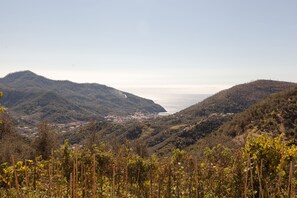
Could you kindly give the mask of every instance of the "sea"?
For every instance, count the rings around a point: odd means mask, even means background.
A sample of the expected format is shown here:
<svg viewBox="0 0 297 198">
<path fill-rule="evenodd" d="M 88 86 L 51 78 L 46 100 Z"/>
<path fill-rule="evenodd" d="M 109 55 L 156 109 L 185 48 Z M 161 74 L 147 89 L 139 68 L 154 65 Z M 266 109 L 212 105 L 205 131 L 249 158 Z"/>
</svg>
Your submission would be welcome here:
<svg viewBox="0 0 297 198">
<path fill-rule="evenodd" d="M 182 110 L 190 106 L 198 103 L 202 101 L 211 95 L 212 94 L 190 93 L 186 93 L 182 90 L 181 89 L 163 88 L 129 88 L 124 90 L 128 92 L 144 98 L 150 99 L 154 101 L 156 103 L 164 107 L 167 112 L 165 113 L 161 113 L 161 115 L 164 115 L 173 114 Z"/>
<path fill-rule="evenodd" d="M 161 105 L 161 106 L 165 108 L 167 112 L 166 113 L 162 113 L 161 115 L 172 114 L 180 111 L 184 109 L 200 102 L 210 96 L 211 95 L 205 94 L 166 94 L 162 95 L 156 95 L 155 98 L 154 102 Z"/>
</svg>

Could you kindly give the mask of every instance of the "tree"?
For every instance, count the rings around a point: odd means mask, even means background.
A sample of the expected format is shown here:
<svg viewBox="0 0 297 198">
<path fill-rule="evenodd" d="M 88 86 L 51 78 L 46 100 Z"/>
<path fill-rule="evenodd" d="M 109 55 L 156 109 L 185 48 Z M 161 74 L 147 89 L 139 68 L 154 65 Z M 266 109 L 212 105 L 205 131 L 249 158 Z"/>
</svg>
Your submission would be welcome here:
<svg viewBox="0 0 297 198">
<path fill-rule="evenodd" d="M 52 150 L 57 148 L 59 144 L 58 141 L 57 135 L 46 121 L 44 121 L 40 123 L 38 127 L 38 132 L 39 130 L 38 136 L 36 139 L 35 146 L 36 144 L 36 151 L 41 155 L 43 159 L 49 159 Z"/>
<path fill-rule="evenodd" d="M 2 107 L 0 103 L 0 113 L 3 113 L 5 110 L 3 106 Z M 3 92 L 0 92 L 0 98 L 3 97 Z M 2 120 L 0 120 L 0 125 L 2 122 Z"/>
<path fill-rule="evenodd" d="M 8 136 L 12 136 L 15 135 L 15 129 L 12 119 L 6 114 L 4 113 L 0 115 L 0 140 Z"/>
<path fill-rule="evenodd" d="M 0 140 L 4 138 L 4 136 L 8 134 L 12 134 L 13 129 L 13 125 L 11 120 L 7 115 L 3 113 L 5 111 L 4 107 L 0 105 Z M 3 93 L 1 91 L 0 94 L 0 98 L 3 97 Z"/>
</svg>

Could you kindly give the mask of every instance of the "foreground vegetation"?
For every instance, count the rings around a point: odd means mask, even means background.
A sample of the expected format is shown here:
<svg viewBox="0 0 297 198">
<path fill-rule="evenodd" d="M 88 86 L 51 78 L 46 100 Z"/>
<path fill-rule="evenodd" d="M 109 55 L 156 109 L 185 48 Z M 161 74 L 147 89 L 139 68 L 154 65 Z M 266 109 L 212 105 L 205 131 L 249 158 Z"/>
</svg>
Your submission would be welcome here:
<svg viewBox="0 0 297 198">
<path fill-rule="evenodd" d="M 240 114 L 235 115 L 233 121 L 224 125 L 220 129 L 226 131 L 220 133 L 229 135 L 227 139 L 217 134 L 204 139 L 204 147 L 197 143 L 197 149 L 190 149 L 190 153 L 183 150 L 176 150 L 166 153 L 162 156 L 150 155 L 144 143 L 138 139 L 142 134 L 153 133 L 154 125 L 142 122 L 143 128 L 131 122 L 125 126 L 129 130 L 125 133 L 124 127 L 103 122 L 97 123 L 90 123 L 78 131 L 61 145 L 59 140 L 67 137 L 65 133 L 63 138 L 53 126 L 45 122 L 40 123 L 36 129 L 38 133 L 33 139 L 17 132 L 15 124 L 8 114 L 0 114 L 0 197 L 162 197 L 270 197 L 296 197 L 297 177 L 296 162 L 297 156 L 296 137 L 296 88 L 268 98 L 261 103 L 257 104 Z M 207 120 L 211 122 L 200 122 L 198 126 L 206 126 L 201 128 L 194 127 L 195 131 L 205 131 L 210 126 L 214 127 L 212 120 Z M 175 134 L 186 126 L 177 122 L 170 129 L 170 133 Z M 225 142 L 234 143 L 236 138 L 243 141 L 242 147 L 230 146 Z M 188 138 L 195 138 L 190 131 L 185 131 Z M 171 142 L 180 144 L 181 139 L 172 139 Z M 124 136 L 122 141 L 117 141 L 116 135 Z M 104 134 L 114 140 L 108 142 Z M 249 133 L 247 142 L 243 137 Z M 0 112 L 5 111 L 0 106 Z M 103 141 L 110 143 L 105 145 Z M 234 136 L 234 140 L 229 140 Z M 219 143 L 224 143 L 226 147 Z"/>
<path fill-rule="evenodd" d="M 220 145 L 213 148 L 205 150 L 203 157 L 198 159 L 184 151 L 176 150 L 167 158 L 160 158 L 156 156 L 142 157 L 141 150 L 135 150 L 124 145 L 113 150 L 102 144 L 98 146 L 94 145 L 91 149 L 77 146 L 71 147 L 67 140 L 62 147 L 52 152 L 47 161 L 38 156 L 33 160 L 15 161 L 13 155 L 10 163 L 3 163 L 0 167 L 0 197 L 294 197 L 297 189 L 296 169 L 297 147 L 286 142 L 282 136 L 274 138 L 263 135 L 250 137 L 245 146 L 242 150 L 231 150 Z"/>
</svg>

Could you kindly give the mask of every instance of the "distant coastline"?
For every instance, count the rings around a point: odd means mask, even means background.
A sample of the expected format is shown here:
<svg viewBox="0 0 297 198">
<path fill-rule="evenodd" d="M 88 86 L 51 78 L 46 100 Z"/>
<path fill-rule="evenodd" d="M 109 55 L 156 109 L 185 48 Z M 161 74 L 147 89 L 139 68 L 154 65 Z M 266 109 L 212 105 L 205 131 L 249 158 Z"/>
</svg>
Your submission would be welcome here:
<svg viewBox="0 0 297 198">
<path fill-rule="evenodd" d="M 164 115 L 173 114 L 190 106 L 202 101 L 203 100 L 212 95 L 210 94 L 203 94 L 197 93 L 197 90 L 193 89 L 194 90 L 182 88 L 163 88 L 165 87 L 159 88 L 135 87 L 132 87 L 134 88 L 120 88 L 121 90 L 129 92 L 139 96 L 142 97 L 153 100 L 156 103 L 160 105 L 165 108 L 167 112 L 163 112 L 159 115 Z"/>
<path fill-rule="evenodd" d="M 165 108 L 167 112 L 163 113 L 160 113 L 160 115 L 173 114 L 186 108 L 197 103 L 202 101 L 211 95 L 209 94 L 167 94 L 160 95 L 160 94 L 155 96 L 156 99 L 153 101 L 158 104 L 159 104 Z"/>
</svg>

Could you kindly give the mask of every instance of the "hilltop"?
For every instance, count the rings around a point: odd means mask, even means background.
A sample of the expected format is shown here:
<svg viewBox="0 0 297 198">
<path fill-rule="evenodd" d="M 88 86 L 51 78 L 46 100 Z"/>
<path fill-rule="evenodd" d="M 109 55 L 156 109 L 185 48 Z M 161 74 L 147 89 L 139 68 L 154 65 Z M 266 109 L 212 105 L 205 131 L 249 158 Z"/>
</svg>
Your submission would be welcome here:
<svg viewBox="0 0 297 198">
<path fill-rule="evenodd" d="M 232 120 L 228 122 L 223 125 L 218 129 L 217 133 L 229 136 L 233 138 L 252 132 L 253 133 L 267 133 L 271 135 L 276 136 L 281 134 L 285 134 L 288 138 L 296 141 L 297 139 L 297 86 L 293 88 L 273 95 L 257 103 L 249 108 L 245 111 L 236 115 Z"/>
<path fill-rule="evenodd" d="M 252 105 L 264 99 L 274 93 L 280 92 L 293 87 L 297 85 L 295 83 L 267 80 L 258 80 L 252 82 L 238 85 L 222 91 L 208 98 L 203 101 L 177 113 L 162 120 L 151 123 L 149 129 L 145 129 L 145 135 L 139 136 L 145 142 L 149 145 L 150 149 L 154 152 L 166 153 L 168 150 L 172 150 L 174 148 L 184 148 L 196 143 L 196 141 L 205 137 L 209 134 L 213 133 L 225 123 L 231 120 L 237 114 L 244 111 Z"/>
<path fill-rule="evenodd" d="M 271 137 L 276 137 L 282 134 L 286 140 L 294 144 L 297 144 L 297 133 L 296 135 L 297 127 L 297 84 L 293 87 L 271 95 L 260 101 L 252 105 L 244 111 L 233 116 L 230 120 L 225 122 L 213 132 L 200 139 L 194 144 L 186 148 L 197 154 L 202 155 L 204 148 L 209 147 L 214 147 L 219 144 L 232 148 L 239 148 L 245 145 L 246 141 L 249 136 L 256 137 L 263 135 L 267 135 Z"/>
<path fill-rule="evenodd" d="M 225 114 L 232 113 L 238 113 L 243 111 L 253 104 L 260 100 L 265 98 L 270 95 L 284 90 L 295 86 L 296 83 L 268 80 L 259 80 L 248 83 L 241 84 L 222 91 L 208 98 L 200 103 L 198 103 L 176 114 L 184 120 L 188 120 L 189 123 L 195 122 L 197 117 L 201 117 L 208 116 L 215 113 L 221 113 Z"/>
<path fill-rule="evenodd" d="M 136 96 L 132 94 L 115 89 L 107 86 L 94 83 L 85 83 L 81 84 L 68 81 L 58 81 L 45 78 L 30 71 L 23 71 L 9 74 L 3 78 L 0 78 L 0 89 L 5 93 L 1 103 L 15 116 L 23 119 L 29 122 L 35 121 L 46 120 L 58 123 L 65 123 L 75 121 L 88 121 L 101 118 L 107 115 L 119 115 L 123 116 L 133 114 L 137 112 L 146 113 L 154 113 L 165 112 L 164 108 L 150 100 Z"/>
</svg>

